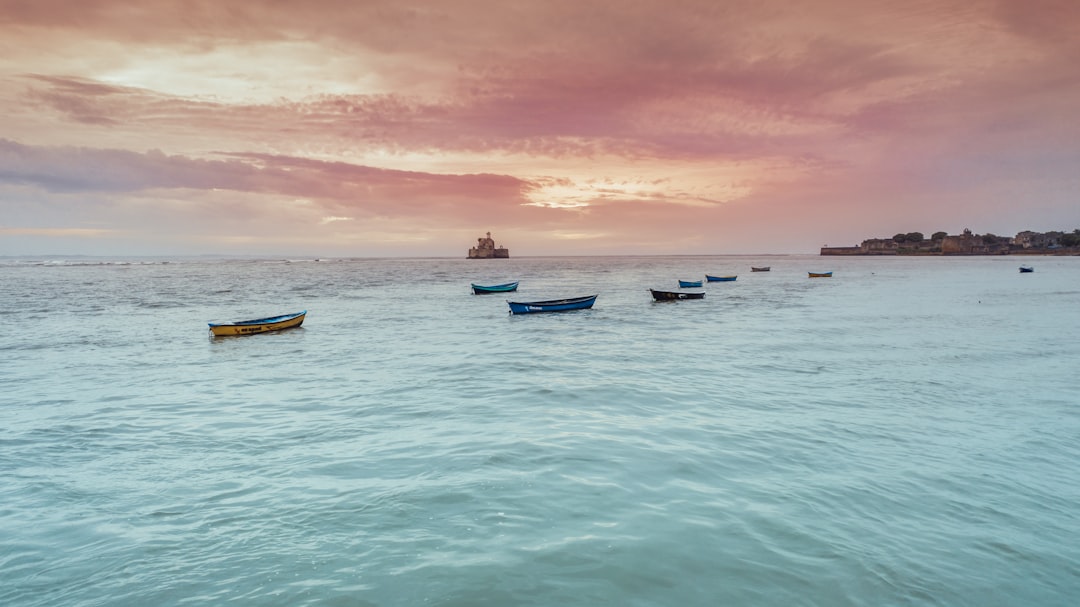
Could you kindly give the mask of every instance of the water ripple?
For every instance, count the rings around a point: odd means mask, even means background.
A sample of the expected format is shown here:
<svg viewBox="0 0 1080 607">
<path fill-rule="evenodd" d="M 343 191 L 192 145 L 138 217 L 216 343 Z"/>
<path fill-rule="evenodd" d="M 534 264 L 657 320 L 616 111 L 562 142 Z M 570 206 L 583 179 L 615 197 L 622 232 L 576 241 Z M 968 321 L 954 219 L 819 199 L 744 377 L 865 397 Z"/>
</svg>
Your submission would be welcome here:
<svg viewBox="0 0 1080 607">
<path fill-rule="evenodd" d="M 514 259 L 496 269 L 464 260 L 203 261 L 166 264 L 0 265 L 1 313 L 34 310 L 19 336 L 1 338 L 0 525 L 0 604 L 7 605 L 461 605 L 1071 605 L 1080 589 L 1078 430 L 1076 362 L 1080 359 L 1076 260 L 1047 259 L 1035 281 L 1013 284 L 996 271 L 1001 260 L 837 259 L 832 281 L 807 281 L 819 257 Z M 599 291 L 594 310 L 560 315 L 510 317 L 504 298 L 473 297 L 467 286 L 485 272 L 520 280 L 523 300 Z M 644 287 L 747 265 L 772 265 L 768 275 L 742 273 L 736 283 L 707 286 L 705 300 L 655 306 Z M 205 322 L 307 308 L 310 316 L 299 330 L 226 340 L 208 338 Z"/>
</svg>

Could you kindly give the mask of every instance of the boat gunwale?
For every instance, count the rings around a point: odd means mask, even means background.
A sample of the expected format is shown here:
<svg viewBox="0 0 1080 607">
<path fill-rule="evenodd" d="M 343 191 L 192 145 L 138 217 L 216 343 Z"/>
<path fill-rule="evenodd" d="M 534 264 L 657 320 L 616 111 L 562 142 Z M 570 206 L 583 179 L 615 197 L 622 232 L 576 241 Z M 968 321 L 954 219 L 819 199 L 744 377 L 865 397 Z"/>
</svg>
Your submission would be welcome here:
<svg viewBox="0 0 1080 607">
<path fill-rule="evenodd" d="M 668 301 L 690 299 L 704 299 L 706 292 L 704 291 L 693 292 L 683 291 L 671 291 L 660 289 L 648 288 L 655 301 Z M 662 294 L 662 297 L 657 297 L 657 294 Z"/>
<path fill-rule="evenodd" d="M 220 323 L 208 323 L 210 328 L 219 327 L 246 326 L 268 324 L 276 324 L 293 320 L 297 318 L 306 316 L 307 309 L 299 312 L 257 319 Z"/>
<path fill-rule="evenodd" d="M 585 302 L 589 300 L 594 300 L 598 297 L 598 293 L 594 295 L 572 298 L 553 300 L 526 302 L 506 300 L 508 304 L 513 304 L 527 306 L 548 306 L 565 305 Z"/>
<path fill-rule="evenodd" d="M 516 282 L 505 283 L 497 285 L 482 285 L 475 283 L 470 283 L 470 287 L 474 294 L 509 293 L 517 290 L 520 281 L 514 281 Z"/>
</svg>

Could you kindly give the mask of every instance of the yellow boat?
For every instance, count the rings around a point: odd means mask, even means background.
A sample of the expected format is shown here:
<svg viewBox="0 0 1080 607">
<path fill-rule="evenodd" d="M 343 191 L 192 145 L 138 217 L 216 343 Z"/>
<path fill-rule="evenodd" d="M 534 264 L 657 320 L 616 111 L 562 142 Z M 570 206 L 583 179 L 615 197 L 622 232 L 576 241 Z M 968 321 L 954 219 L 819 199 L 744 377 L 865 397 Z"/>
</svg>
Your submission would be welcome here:
<svg viewBox="0 0 1080 607">
<path fill-rule="evenodd" d="M 828 272 L 823 272 L 819 273 L 811 272 L 808 273 L 810 278 L 815 278 L 832 277 L 832 271 Z"/>
<path fill-rule="evenodd" d="M 247 335 L 281 330 L 301 326 L 308 311 L 304 310 L 300 312 L 272 317 L 250 320 L 238 321 L 231 323 L 208 323 L 210 331 L 216 336 L 226 336 Z"/>
</svg>

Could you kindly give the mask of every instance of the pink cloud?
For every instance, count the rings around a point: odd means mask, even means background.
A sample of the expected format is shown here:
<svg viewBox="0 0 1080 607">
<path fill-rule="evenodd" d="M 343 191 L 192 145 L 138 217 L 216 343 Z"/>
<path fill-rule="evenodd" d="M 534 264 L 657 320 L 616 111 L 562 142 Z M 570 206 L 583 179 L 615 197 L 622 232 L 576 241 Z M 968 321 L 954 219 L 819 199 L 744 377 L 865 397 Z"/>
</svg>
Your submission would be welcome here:
<svg viewBox="0 0 1080 607">
<path fill-rule="evenodd" d="M 35 185 L 49 191 L 66 192 L 89 191 L 118 193 L 167 188 L 202 189 L 224 189 L 255 193 L 266 193 L 315 198 L 330 206 L 362 209 L 381 200 L 397 200 L 395 207 L 400 212 L 414 207 L 421 213 L 425 206 L 440 201 L 458 201 L 469 198 L 521 201 L 523 193 L 531 187 L 529 183 L 513 177 L 490 174 L 446 175 L 383 169 L 345 163 L 251 153 L 226 154 L 228 160 L 206 160 L 166 154 L 156 150 L 141 153 L 121 150 L 99 150 L 84 148 L 39 148 L 0 139 L 0 182 Z"/>
<path fill-rule="evenodd" d="M 531 239 L 588 234 L 588 250 L 662 247 L 691 224 L 696 232 L 685 247 L 753 246 L 756 231 L 780 232 L 805 251 L 808 226 L 830 235 L 842 224 L 856 239 L 908 218 L 952 229 L 964 218 L 981 215 L 1003 224 L 1018 217 L 1009 200 L 1039 200 L 1041 229 L 1059 229 L 1079 220 L 1076 201 L 1080 124 L 1074 119 L 1080 88 L 1073 59 L 1080 51 L 1080 4 L 1051 0 L 1023 4 L 986 0 L 879 6 L 848 0 L 814 3 L 812 9 L 779 1 L 743 2 L 418 2 L 313 0 L 300 7 L 284 3 L 145 2 L 136 7 L 110 0 L 67 2 L 4 3 L 0 9 L 0 59 L 1 180 L 13 187 L 38 189 L 65 201 L 78 193 L 137 197 L 161 190 L 186 190 L 191 198 L 222 204 L 220 191 L 233 192 L 247 204 L 260 195 L 282 204 L 293 198 L 314 209 L 313 225 L 344 227 L 349 221 L 321 222 L 321 217 L 348 217 L 427 229 L 493 223 L 511 235 L 516 227 Z M 578 210 L 557 209 L 560 194 Z"/>
</svg>

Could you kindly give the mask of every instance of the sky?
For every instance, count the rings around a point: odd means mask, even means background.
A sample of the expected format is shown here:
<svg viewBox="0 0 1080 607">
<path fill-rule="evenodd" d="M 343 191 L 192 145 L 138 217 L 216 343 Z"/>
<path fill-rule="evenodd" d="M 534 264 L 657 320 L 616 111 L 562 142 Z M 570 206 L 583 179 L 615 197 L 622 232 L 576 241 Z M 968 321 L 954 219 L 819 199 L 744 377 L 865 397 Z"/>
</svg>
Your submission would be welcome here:
<svg viewBox="0 0 1080 607">
<path fill-rule="evenodd" d="M 1080 229 L 1080 3 L 1073 0 L 335 0 L 34 0 L 0 0 L 0 255 L 105 255 L 462 256 L 486 232 L 517 255 L 677 255 L 806 253 L 911 231 L 999 233 Z"/>
</svg>

